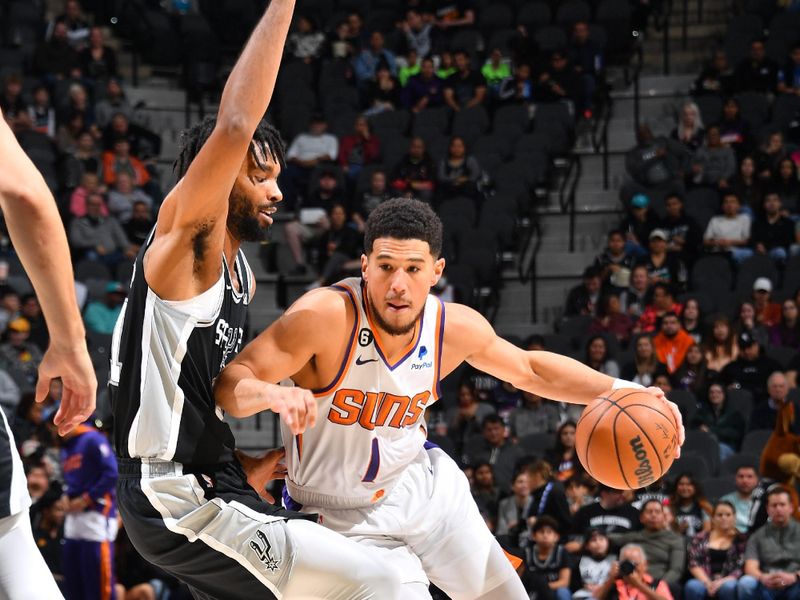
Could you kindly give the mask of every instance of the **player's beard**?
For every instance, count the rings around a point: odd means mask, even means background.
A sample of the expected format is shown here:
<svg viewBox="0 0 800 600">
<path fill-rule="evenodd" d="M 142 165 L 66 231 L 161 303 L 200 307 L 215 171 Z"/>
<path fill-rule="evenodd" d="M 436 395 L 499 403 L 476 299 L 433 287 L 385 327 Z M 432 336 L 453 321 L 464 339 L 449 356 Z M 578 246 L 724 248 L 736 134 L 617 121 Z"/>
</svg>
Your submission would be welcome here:
<svg viewBox="0 0 800 600">
<path fill-rule="evenodd" d="M 227 227 L 233 237 L 240 241 L 261 241 L 266 237 L 267 228 L 262 228 L 259 222 L 258 215 L 259 217 L 258 209 L 251 204 L 244 196 L 235 191 L 230 195 L 227 223 Z"/>
<path fill-rule="evenodd" d="M 421 315 L 424 309 L 420 310 L 409 323 L 400 326 L 394 325 L 386 321 L 380 313 L 374 308 L 376 304 L 370 297 L 370 307 L 372 316 L 381 330 L 392 336 L 399 336 L 407 334 L 413 330 Z"/>
</svg>

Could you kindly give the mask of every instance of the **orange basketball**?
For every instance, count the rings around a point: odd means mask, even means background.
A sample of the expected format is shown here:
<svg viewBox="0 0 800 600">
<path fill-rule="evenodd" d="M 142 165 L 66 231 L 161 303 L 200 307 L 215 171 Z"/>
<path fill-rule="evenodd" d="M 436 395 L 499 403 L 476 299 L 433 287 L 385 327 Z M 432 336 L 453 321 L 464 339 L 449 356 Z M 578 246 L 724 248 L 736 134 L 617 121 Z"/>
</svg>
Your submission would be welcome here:
<svg viewBox="0 0 800 600">
<path fill-rule="evenodd" d="M 579 459 L 588 473 L 598 481 L 617 489 L 635 489 L 647 486 L 659 479 L 668 471 L 674 459 L 678 441 L 677 427 L 674 417 L 666 404 L 645 391 L 638 389 L 617 389 L 593 400 L 584 410 L 576 428 L 576 451 Z"/>
</svg>

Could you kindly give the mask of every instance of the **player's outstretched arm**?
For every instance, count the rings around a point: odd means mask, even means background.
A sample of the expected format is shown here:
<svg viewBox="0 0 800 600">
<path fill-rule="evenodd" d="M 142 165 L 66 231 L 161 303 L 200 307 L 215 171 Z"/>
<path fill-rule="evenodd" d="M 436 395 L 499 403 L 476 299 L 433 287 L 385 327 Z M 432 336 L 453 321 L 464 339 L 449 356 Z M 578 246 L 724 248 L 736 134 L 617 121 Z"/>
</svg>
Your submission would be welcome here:
<svg viewBox="0 0 800 600">
<path fill-rule="evenodd" d="M 250 147 L 252 137 L 267 109 L 273 92 L 287 33 L 293 14 L 294 0 L 271 0 L 265 13 L 255 28 L 227 81 L 221 99 L 215 128 L 189 167 L 185 175 L 168 195 L 159 213 L 155 240 L 149 250 L 146 267 L 148 282 L 161 298 L 176 300 L 188 298 L 206 289 L 219 275 L 220 266 L 219 258 L 224 242 L 230 194 Z M 204 247 L 199 261 L 196 255 L 199 247 Z"/>
<path fill-rule="evenodd" d="M 544 351 L 524 351 L 498 336 L 486 319 L 474 310 L 460 304 L 448 304 L 445 339 L 445 347 L 473 366 L 519 388 L 549 399 L 579 404 L 586 404 L 599 395 L 612 389 L 623 387 L 638 387 L 634 383 L 612 378 L 568 357 Z M 685 436 L 680 412 L 675 404 L 668 401 L 659 388 L 647 388 L 655 397 L 665 400 L 670 407 L 679 425 L 679 438 L 682 445 Z"/>
<path fill-rule="evenodd" d="M 94 412 L 97 382 L 87 349 L 83 324 L 76 300 L 73 272 L 66 235 L 53 198 L 43 178 L 19 145 L 4 119 L 0 114 L 0 191 L 0 203 L 13 244 L 30 278 L 42 308 L 50 334 L 50 345 L 40 366 L 36 395 L 37 401 L 42 401 L 48 393 L 50 380 L 61 377 L 64 387 L 62 403 L 54 419 L 60 433 L 64 434 L 87 419 Z"/>
</svg>

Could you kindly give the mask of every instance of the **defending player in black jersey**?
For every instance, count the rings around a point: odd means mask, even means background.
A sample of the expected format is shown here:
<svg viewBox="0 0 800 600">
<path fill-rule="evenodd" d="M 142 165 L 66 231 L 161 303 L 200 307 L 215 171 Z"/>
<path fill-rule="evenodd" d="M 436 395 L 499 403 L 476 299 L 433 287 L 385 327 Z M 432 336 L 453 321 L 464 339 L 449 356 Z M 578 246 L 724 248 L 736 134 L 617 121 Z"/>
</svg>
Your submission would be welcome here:
<svg viewBox="0 0 800 600">
<path fill-rule="evenodd" d="M 294 4 L 293 0 L 271 0 L 225 85 L 218 114 L 185 133 L 177 165 L 179 181 L 163 203 L 154 232 L 136 258 L 130 292 L 115 330 L 112 347 L 110 383 L 115 421 L 114 439 L 120 467 L 117 502 L 130 539 L 143 556 L 188 584 L 197 598 L 398 598 L 399 581 L 392 571 L 359 546 L 298 515 L 267 504 L 247 482 L 247 475 L 234 452 L 234 438 L 213 398 L 212 381 L 240 349 L 247 305 L 251 301 L 255 283 L 240 247 L 241 241 L 259 239 L 272 222 L 271 216 L 282 197 L 276 181 L 283 161 L 283 145 L 276 131 L 261 121 L 271 97 Z M 317 409 L 311 394 L 305 390 L 262 384 L 259 393 L 294 433 L 314 424 Z M 256 407 L 234 404 L 232 414 L 238 417 L 253 414 Z M 267 477 L 275 461 L 262 465 L 260 471 Z"/>
</svg>

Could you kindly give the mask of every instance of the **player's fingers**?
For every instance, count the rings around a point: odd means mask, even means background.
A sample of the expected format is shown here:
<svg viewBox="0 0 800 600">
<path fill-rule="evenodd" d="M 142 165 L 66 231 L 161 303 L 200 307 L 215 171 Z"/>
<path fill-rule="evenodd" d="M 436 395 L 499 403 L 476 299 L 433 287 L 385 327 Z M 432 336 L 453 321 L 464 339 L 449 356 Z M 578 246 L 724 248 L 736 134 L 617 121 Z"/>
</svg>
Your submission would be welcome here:
<svg viewBox="0 0 800 600">
<path fill-rule="evenodd" d="M 306 391 L 304 398 L 308 415 L 308 427 L 312 427 L 316 424 L 317 416 L 317 405 L 315 399 L 313 395 L 310 391 Z"/>
<path fill-rule="evenodd" d="M 38 403 L 42 402 L 47 396 L 49 392 L 50 384 L 50 377 L 43 373 L 41 369 L 40 369 L 37 383 L 35 389 L 35 401 Z"/>
<path fill-rule="evenodd" d="M 295 394 L 294 401 L 298 417 L 298 425 L 303 432 L 306 428 L 307 416 L 307 409 L 302 393 L 298 394 Z"/>
<path fill-rule="evenodd" d="M 265 490 L 260 494 L 267 502 L 271 504 L 275 504 L 276 502 L 274 498 L 270 493 Z"/>
</svg>

